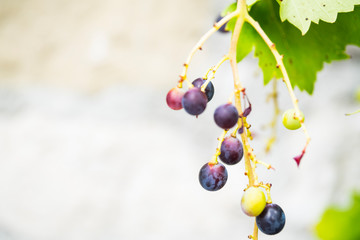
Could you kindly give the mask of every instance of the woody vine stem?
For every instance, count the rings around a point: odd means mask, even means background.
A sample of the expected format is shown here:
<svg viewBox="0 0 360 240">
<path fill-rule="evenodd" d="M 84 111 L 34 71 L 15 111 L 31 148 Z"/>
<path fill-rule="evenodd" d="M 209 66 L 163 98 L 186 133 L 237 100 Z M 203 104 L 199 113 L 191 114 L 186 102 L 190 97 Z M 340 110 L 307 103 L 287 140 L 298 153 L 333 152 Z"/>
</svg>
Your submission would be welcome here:
<svg viewBox="0 0 360 240">
<path fill-rule="evenodd" d="M 267 169 L 272 169 L 272 166 L 257 159 L 249 143 L 252 138 L 250 130 L 250 126 L 247 122 L 247 114 L 243 110 L 241 95 L 245 101 L 246 94 L 245 89 L 241 82 L 237 65 L 237 58 L 236 58 L 239 36 L 245 22 L 249 23 L 257 32 L 264 41 L 273 55 L 276 61 L 276 66 L 282 73 L 283 79 L 290 96 L 294 108 L 294 112 L 291 117 L 299 122 L 306 137 L 306 143 L 300 155 L 294 158 L 298 164 L 303 156 L 310 141 L 310 138 L 304 123 L 304 119 L 301 114 L 298 104 L 298 100 L 295 95 L 283 61 L 283 56 L 277 50 L 275 45 L 263 30 L 259 24 L 249 15 L 245 0 L 238 0 L 236 10 L 222 18 L 219 22 L 215 23 L 213 27 L 204 35 L 200 39 L 191 51 L 186 61 L 183 66 L 183 70 L 178 84 L 178 88 L 182 88 L 184 80 L 191 90 L 195 86 L 187 79 L 187 72 L 191 61 L 196 51 L 201 50 L 203 45 L 209 37 L 230 20 L 236 17 L 236 22 L 231 40 L 229 52 L 214 66 L 209 69 L 203 78 L 204 82 L 200 89 L 204 92 L 210 82 L 215 78 L 215 74 L 217 70 L 225 61 L 229 60 L 232 71 L 234 83 L 234 90 L 231 95 L 228 102 L 231 104 L 233 98 L 235 101 L 235 107 L 239 115 L 238 119 L 233 123 L 237 123 L 237 127 L 230 135 L 235 138 L 238 131 L 240 133 L 244 151 L 245 167 L 245 174 L 250 182 L 245 190 L 255 187 L 262 187 L 266 192 L 267 196 L 266 203 L 272 203 L 270 192 L 271 184 L 265 184 L 259 181 L 255 170 L 258 164 L 264 165 Z M 224 128 L 222 135 L 218 139 L 219 143 L 215 153 L 212 158 L 208 163 L 210 168 L 218 164 L 217 158 L 221 153 L 220 149 L 227 133 L 228 129 Z M 258 240 L 258 227 L 255 221 L 253 233 L 248 238 Z M 182 108 L 174 107 L 175 110 Z M 274 98 L 276 103 L 276 95 Z M 275 111 L 278 111 L 277 106 Z"/>
</svg>

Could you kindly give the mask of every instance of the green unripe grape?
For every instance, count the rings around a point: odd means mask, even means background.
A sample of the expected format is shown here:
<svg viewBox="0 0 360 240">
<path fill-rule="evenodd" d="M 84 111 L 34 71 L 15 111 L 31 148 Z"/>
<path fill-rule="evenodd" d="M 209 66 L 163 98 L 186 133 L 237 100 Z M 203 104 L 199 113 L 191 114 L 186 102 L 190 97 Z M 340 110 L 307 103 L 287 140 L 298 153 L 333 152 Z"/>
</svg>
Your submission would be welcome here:
<svg viewBox="0 0 360 240">
<path fill-rule="evenodd" d="M 285 111 L 282 117 L 282 122 L 284 126 L 288 129 L 293 130 L 299 129 L 301 126 L 300 120 L 304 121 L 304 115 L 301 111 L 300 114 L 300 119 L 295 119 L 295 113 L 296 113 L 295 109 L 290 109 L 286 111 Z"/>
<path fill-rule="evenodd" d="M 266 200 L 265 195 L 263 191 L 257 187 L 249 187 L 244 193 L 241 200 L 241 206 L 244 213 L 249 216 L 256 216 L 260 215 L 262 211 L 263 211 L 266 205 Z"/>
</svg>

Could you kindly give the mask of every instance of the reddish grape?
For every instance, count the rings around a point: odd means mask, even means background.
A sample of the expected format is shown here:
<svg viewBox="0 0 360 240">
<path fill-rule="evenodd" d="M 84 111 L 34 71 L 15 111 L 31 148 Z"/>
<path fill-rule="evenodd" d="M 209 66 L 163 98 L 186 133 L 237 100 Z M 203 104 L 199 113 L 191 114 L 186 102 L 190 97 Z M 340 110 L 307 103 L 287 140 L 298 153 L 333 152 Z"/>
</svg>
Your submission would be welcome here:
<svg viewBox="0 0 360 240">
<path fill-rule="evenodd" d="M 207 85 L 205 89 L 205 95 L 207 96 L 208 102 L 213 98 L 214 92 L 214 87 L 211 81 L 207 84 Z M 195 86 L 193 87 L 201 88 L 202 85 L 206 82 L 205 80 L 201 78 L 198 78 L 196 79 L 191 83 Z"/>
<path fill-rule="evenodd" d="M 229 129 L 236 125 L 237 122 L 239 117 L 236 107 L 231 104 L 228 103 L 220 106 L 215 110 L 214 115 L 214 119 L 217 125 L 221 128 L 225 129 Z"/>
<path fill-rule="evenodd" d="M 256 222 L 259 229 L 264 233 L 268 235 L 273 235 L 279 233 L 283 228 L 285 224 L 285 215 L 281 207 L 276 204 L 267 204 L 264 209 L 260 215 L 256 217 Z"/>
<path fill-rule="evenodd" d="M 186 112 L 192 115 L 198 115 L 202 113 L 205 110 L 208 100 L 205 94 L 198 88 L 194 87 L 194 88 L 189 89 L 184 95 L 182 99 L 182 105 Z"/>
<path fill-rule="evenodd" d="M 221 152 L 219 156 L 222 161 L 226 164 L 231 165 L 233 165 L 237 163 L 242 159 L 243 155 L 243 148 L 242 144 L 238 138 L 230 136 L 224 139 L 221 145 Z"/>
<path fill-rule="evenodd" d="M 166 101 L 168 106 L 172 109 L 174 110 L 178 110 L 182 109 L 182 100 L 184 93 L 179 88 L 175 87 L 176 88 L 171 89 L 168 93 L 166 97 Z"/>
<path fill-rule="evenodd" d="M 205 189 L 209 191 L 216 191 L 222 188 L 225 184 L 227 180 L 228 176 L 227 170 L 226 169 L 224 165 L 220 163 L 215 164 L 217 165 L 212 165 L 208 163 L 206 163 L 200 170 L 199 175 L 199 179 L 201 186 Z"/>
</svg>

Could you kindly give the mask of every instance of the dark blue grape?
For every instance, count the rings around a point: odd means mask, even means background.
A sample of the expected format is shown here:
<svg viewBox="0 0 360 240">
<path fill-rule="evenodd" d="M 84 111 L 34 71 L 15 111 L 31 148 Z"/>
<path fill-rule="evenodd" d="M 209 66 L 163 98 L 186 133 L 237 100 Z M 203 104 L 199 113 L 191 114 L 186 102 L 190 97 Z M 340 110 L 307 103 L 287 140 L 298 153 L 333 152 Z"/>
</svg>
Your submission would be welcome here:
<svg viewBox="0 0 360 240">
<path fill-rule="evenodd" d="M 237 109 L 231 104 L 225 104 L 220 106 L 215 110 L 214 115 L 214 119 L 217 125 L 221 128 L 225 129 L 229 129 L 236 125 L 237 122 L 239 117 Z"/>
<path fill-rule="evenodd" d="M 260 215 L 256 217 L 256 222 L 259 229 L 265 234 L 270 235 L 274 235 L 280 232 L 283 228 L 285 224 L 285 215 L 281 207 L 276 204 L 267 204 L 263 211 Z"/>
<path fill-rule="evenodd" d="M 228 176 L 227 170 L 226 169 L 224 165 L 220 163 L 215 164 L 217 165 L 212 165 L 208 163 L 206 163 L 200 170 L 199 175 L 199 179 L 201 186 L 205 189 L 209 191 L 216 191 L 222 188 L 225 184 L 227 180 Z"/>
<path fill-rule="evenodd" d="M 207 84 L 207 85 L 205 89 L 205 95 L 207 96 L 208 102 L 213 98 L 214 92 L 214 87 L 211 81 Z M 202 85 L 206 82 L 205 80 L 201 78 L 198 78 L 196 79 L 191 83 L 195 86 L 193 87 L 201 88 Z"/>
<path fill-rule="evenodd" d="M 182 105 L 186 112 L 192 115 L 198 115 L 202 113 L 205 109 L 207 104 L 207 100 L 208 100 L 205 94 L 198 88 L 194 87 L 194 88 L 189 89 L 184 95 L 182 99 Z"/>
<path fill-rule="evenodd" d="M 242 144 L 238 138 L 230 136 L 224 139 L 221 145 L 221 153 L 219 156 L 222 161 L 226 164 L 231 165 L 233 165 L 237 163 L 242 159 L 243 155 L 243 148 Z"/>
<path fill-rule="evenodd" d="M 224 28 L 226 28 L 226 24 L 228 23 L 226 23 L 219 28 L 219 32 L 225 33 L 230 32 Z M 220 15 L 216 18 L 216 22 L 219 22 L 223 17 Z"/>
</svg>

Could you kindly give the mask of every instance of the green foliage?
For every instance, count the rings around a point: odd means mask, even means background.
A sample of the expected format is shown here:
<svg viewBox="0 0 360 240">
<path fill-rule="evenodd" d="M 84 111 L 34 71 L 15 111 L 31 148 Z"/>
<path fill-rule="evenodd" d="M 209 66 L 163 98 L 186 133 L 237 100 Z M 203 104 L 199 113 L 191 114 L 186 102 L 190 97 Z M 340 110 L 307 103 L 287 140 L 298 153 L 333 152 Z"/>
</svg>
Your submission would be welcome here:
<svg viewBox="0 0 360 240">
<path fill-rule="evenodd" d="M 237 5 L 235 1 L 234 3 L 231 4 L 221 12 L 221 16 L 225 16 L 227 14 L 232 12 L 236 10 Z"/>
<path fill-rule="evenodd" d="M 253 7 L 251 6 L 253 5 L 260 0 L 246 0 L 246 4 L 248 7 L 249 8 Z"/>
<path fill-rule="evenodd" d="M 325 240 L 337 240 L 341 239 L 348 240 L 360 240 L 360 193 L 353 195 L 353 201 L 352 206 L 347 209 L 340 209 L 335 207 L 331 207 L 326 210 L 323 215 L 321 220 L 316 227 L 316 232 L 319 238 Z"/>
<path fill-rule="evenodd" d="M 354 10 L 354 5 L 360 4 L 360 0 L 323 0 L 319 1 L 309 0 L 283 0 L 280 4 L 280 16 L 282 21 L 287 20 L 298 28 L 299 28 L 303 35 L 309 30 L 311 22 L 318 23 L 320 19 L 326 22 L 333 23 L 336 21 L 337 15 L 340 12 L 350 12 Z"/>
<path fill-rule="evenodd" d="M 226 8 L 222 11 L 221 15 L 224 16 L 228 13 L 232 12 L 236 10 L 237 2 L 235 2 L 231 4 Z M 248 8 L 249 11 L 253 5 L 257 2 L 261 0 L 246 0 L 246 4 Z"/>
<path fill-rule="evenodd" d="M 339 14 L 337 21 L 333 24 L 322 22 L 313 26 L 304 37 L 298 29 L 288 22 L 281 22 L 279 14 L 279 5 L 272 0 L 261 0 L 251 8 L 250 14 L 261 26 L 265 32 L 275 44 L 280 54 L 285 55 L 283 60 L 293 87 L 298 86 L 300 90 L 306 90 L 310 95 L 313 91 L 317 72 L 321 70 L 325 62 L 329 63 L 334 60 L 338 60 L 345 59 L 349 57 L 345 52 L 346 46 L 350 44 L 360 46 L 360 6 L 357 6 L 353 12 Z M 238 44 L 237 60 L 240 61 L 255 48 L 254 55 L 259 58 L 259 65 L 263 72 L 264 84 L 267 84 L 273 77 L 282 78 L 281 72 L 276 67 L 275 59 L 267 46 L 263 40 L 253 28 L 247 23 L 245 23 L 241 32 Z M 236 18 L 227 23 L 227 28 L 233 31 Z"/>
</svg>

